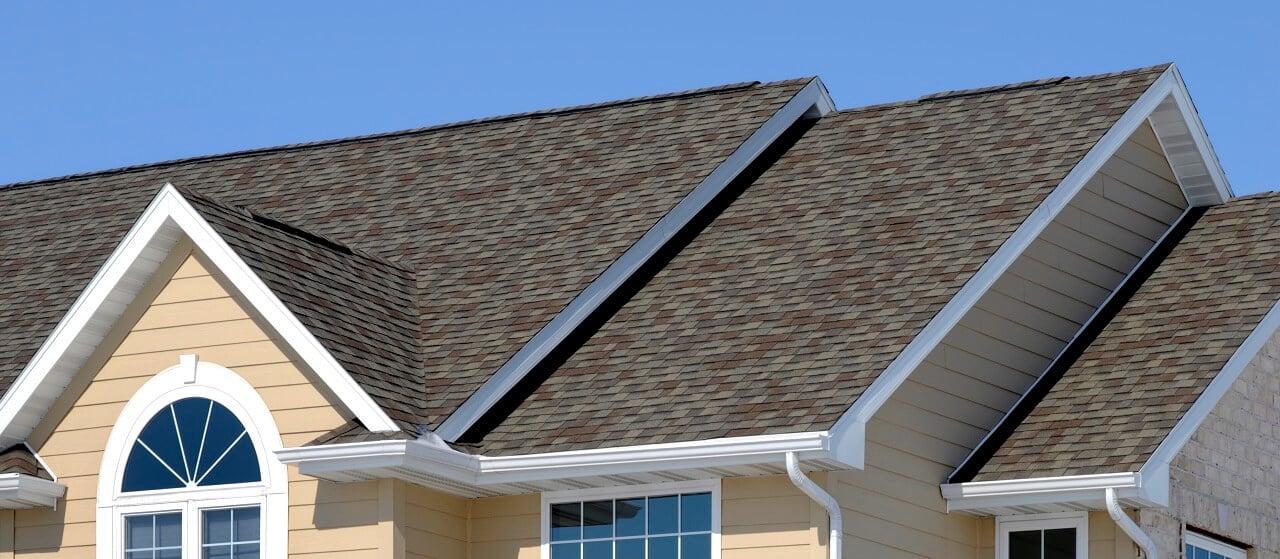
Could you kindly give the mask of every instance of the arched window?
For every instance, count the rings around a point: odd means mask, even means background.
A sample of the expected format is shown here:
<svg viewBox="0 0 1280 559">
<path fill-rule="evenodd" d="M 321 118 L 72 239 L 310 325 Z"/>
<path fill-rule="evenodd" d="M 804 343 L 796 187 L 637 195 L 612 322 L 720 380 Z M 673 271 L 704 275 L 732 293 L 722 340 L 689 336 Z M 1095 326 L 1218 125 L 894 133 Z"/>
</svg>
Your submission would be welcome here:
<svg viewBox="0 0 1280 559">
<path fill-rule="evenodd" d="M 106 447 L 99 484 L 98 555 L 100 559 L 254 559 L 284 555 L 287 528 L 287 483 L 283 466 L 273 456 L 282 445 L 266 405 L 248 383 L 228 369 L 190 359 L 157 375 L 139 390 L 125 407 Z"/>
</svg>

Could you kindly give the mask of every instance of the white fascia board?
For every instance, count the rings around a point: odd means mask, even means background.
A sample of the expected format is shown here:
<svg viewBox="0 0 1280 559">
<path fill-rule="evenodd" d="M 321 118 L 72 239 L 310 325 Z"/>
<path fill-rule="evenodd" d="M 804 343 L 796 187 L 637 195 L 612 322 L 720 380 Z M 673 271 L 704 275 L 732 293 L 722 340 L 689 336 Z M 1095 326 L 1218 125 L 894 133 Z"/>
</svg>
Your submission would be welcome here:
<svg viewBox="0 0 1280 559">
<path fill-rule="evenodd" d="M 455 441 L 462 436 L 630 277 L 664 246 L 782 134 L 801 118 L 821 116 L 835 110 L 834 105 L 821 81 L 815 77 L 757 130 L 683 199 L 604 271 L 536 334 L 435 430 L 435 434 L 448 441 Z"/>
<path fill-rule="evenodd" d="M 1172 65 L 1166 73 L 1172 75 L 1167 102 L 1172 111 L 1161 107 L 1151 117 L 1152 126 L 1188 200 L 1194 205 L 1209 205 L 1221 203 L 1234 197 L 1232 190 L 1182 77 L 1176 66 Z M 1188 137 L 1191 145 L 1181 146 L 1170 145 L 1173 136 Z M 1207 189 L 1211 191 L 1211 195 L 1200 193 Z"/>
<path fill-rule="evenodd" d="M 1112 488 L 1121 499 L 1146 506 L 1161 506 L 1150 498 L 1161 491 L 1159 487 L 1150 488 L 1145 484 L 1143 475 L 1139 473 L 1116 473 L 1089 475 L 1022 479 L 950 484 L 941 484 L 941 491 L 948 504 L 948 512 L 1057 504 L 1100 509 L 1105 505 L 1105 491 Z M 1167 478 L 1152 480 L 1155 485 L 1168 485 Z"/>
<path fill-rule="evenodd" d="M 366 470 L 400 469 L 448 479 L 473 486 L 569 479 L 635 473 L 698 469 L 755 464 L 784 464 L 786 453 L 797 453 L 802 460 L 837 460 L 826 432 L 806 432 L 791 434 L 724 438 L 711 440 L 497 457 L 464 454 L 443 444 L 422 440 L 366 442 L 285 449 L 276 452 L 281 462 L 298 465 L 300 473 L 307 475 Z"/>
<path fill-rule="evenodd" d="M 58 499 L 65 495 L 66 487 L 60 483 L 21 473 L 0 474 L 0 498 L 1 508 L 13 509 L 18 508 L 34 508 L 55 507 Z"/>
<path fill-rule="evenodd" d="M 868 387 L 830 430 L 833 437 L 841 441 L 863 437 L 866 424 L 890 398 L 908 377 L 939 344 L 1016 260 L 1040 235 L 1163 101 L 1171 95 L 1180 83 L 1176 72 L 1172 67 L 1160 76 L 1117 121 L 1076 165 L 1063 180 L 963 286 L 956 294 Z"/>
<path fill-rule="evenodd" d="M 56 394 L 46 394 L 50 381 L 64 385 L 77 371 L 87 355 L 82 351 L 71 351 L 78 341 L 97 345 L 102 336 L 89 333 L 90 323 L 117 319 L 120 313 L 107 309 L 115 294 L 136 295 L 139 286 L 124 280 L 142 266 L 139 256 L 159 249 L 167 252 L 184 234 L 301 358 L 349 411 L 373 432 L 399 431 L 398 427 L 307 329 L 284 305 L 171 184 L 166 184 L 157 195 L 17 379 L 0 401 L 0 443 L 16 444 L 24 441 L 34 427 L 34 421 L 15 422 L 20 415 L 30 418 L 43 416 Z M 42 398 L 33 398 L 40 391 Z"/>
<path fill-rule="evenodd" d="M 1265 345 L 1280 329 L 1280 302 L 1276 302 L 1227 362 L 1160 444 L 1139 471 L 1149 480 L 1161 476 L 1167 480 L 1171 463 L 1189 441 L 1200 425 L 1204 422 Z M 1163 500 L 1167 503 L 1167 493 Z"/>
</svg>

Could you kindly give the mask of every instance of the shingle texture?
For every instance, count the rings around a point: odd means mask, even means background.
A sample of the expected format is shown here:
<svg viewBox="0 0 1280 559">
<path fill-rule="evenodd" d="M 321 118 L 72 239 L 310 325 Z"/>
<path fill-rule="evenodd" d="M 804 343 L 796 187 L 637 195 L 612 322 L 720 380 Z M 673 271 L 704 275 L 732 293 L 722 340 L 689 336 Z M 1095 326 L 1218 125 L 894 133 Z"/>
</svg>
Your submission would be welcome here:
<svg viewBox="0 0 1280 559">
<path fill-rule="evenodd" d="M 391 415 L 403 424 L 434 424 L 453 409 L 569 301 L 809 81 L 795 80 L 762 85 L 746 84 L 652 98 L 458 124 L 401 133 L 187 160 L 0 188 L 0 347 L 0 391 L 7 389 L 162 185 L 167 182 L 209 198 L 199 208 L 300 319 Z M 350 254 L 256 223 L 242 208 L 351 249 Z M 348 288 L 358 296 L 341 297 Z"/>
<path fill-rule="evenodd" d="M 0 474 L 19 473 L 52 481 L 53 477 L 40 463 L 25 445 L 16 445 L 0 452 Z"/>
<path fill-rule="evenodd" d="M 572 356 L 473 449 L 488 454 L 513 454 L 827 429 L 938 312 L 1164 69 L 1153 68 L 1119 74 L 1036 83 L 1020 88 L 993 89 L 841 112 L 823 117 Z"/>
<path fill-rule="evenodd" d="M 1268 194 L 1237 199 L 1209 209 L 1093 343 L 976 476 L 975 481 L 1138 471 L 1280 297 L 1280 195 Z"/>
</svg>

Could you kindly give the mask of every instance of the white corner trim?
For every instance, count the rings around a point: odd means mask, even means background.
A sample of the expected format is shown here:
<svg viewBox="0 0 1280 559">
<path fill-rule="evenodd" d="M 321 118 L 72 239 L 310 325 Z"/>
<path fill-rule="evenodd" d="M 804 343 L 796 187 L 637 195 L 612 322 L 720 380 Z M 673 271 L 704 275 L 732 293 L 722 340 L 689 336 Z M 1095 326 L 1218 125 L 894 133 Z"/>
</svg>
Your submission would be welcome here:
<svg viewBox="0 0 1280 559">
<path fill-rule="evenodd" d="M 796 122 L 807 115 L 822 116 L 835 109 L 821 81 L 815 77 L 757 130 L 683 199 L 656 223 L 537 333 L 434 431 L 446 441 L 455 441 L 463 435 L 613 293 L 703 209 L 782 134 Z"/>
<path fill-rule="evenodd" d="M 1160 506 L 1150 498 L 1161 491 L 1160 487 L 1148 488 L 1141 473 L 1114 473 L 1089 475 L 1037 478 L 946 484 L 940 486 L 950 512 L 1010 507 L 1026 507 L 1034 505 L 1059 504 L 1073 504 L 1101 509 L 1105 501 L 1105 492 L 1109 489 L 1115 490 L 1118 497 L 1153 506 Z M 1167 478 L 1152 480 L 1155 485 L 1168 484 Z"/>
<path fill-rule="evenodd" d="M 376 432 L 399 431 L 398 427 L 294 315 L 283 304 L 251 269 L 212 228 L 172 185 L 166 183 L 31 361 L 0 401 L 0 441 L 23 441 L 34 426 L 33 420 L 15 426 L 15 419 L 20 415 L 42 417 L 50 403 L 33 397 L 40 389 L 59 391 L 61 386 L 45 387 L 47 381 L 66 383 L 68 378 L 53 378 L 77 374 L 76 358 L 84 359 L 71 350 L 91 323 L 114 318 L 106 308 L 114 291 L 130 289 L 124 280 L 144 252 L 167 240 L 185 235 L 233 285 L 340 401 L 354 415 L 369 429 Z M 38 410 L 26 409 L 34 406 L 43 407 Z"/>
<path fill-rule="evenodd" d="M 21 473 L 6 473 L 0 475 L 0 508 L 8 509 L 25 508 L 55 508 L 58 499 L 65 495 L 66 487 L 60 483 Z"/>
<path fill-rule="evenodd" d="M 276 453 L 284 464 L 298 464 L 300 473 L 306 475 L 391 468 L 424 473 L 472 486 L 479 486 L 636 473 L 723 467 L 756 464 L 782 464 L 789 452 L 807 460 L 837 460 L 826 431 L 790 434 L 724 438 L 698 441 L 511 456 L 486 456 L 465 454 L 447 446 L 420 439 L 355 443 L 282 449 Z"/>
<path fill-rule="evenodd" d="M 860 437 L 864 426 L 989 289 L 1057 216 L 1163 101 L 1174 91 L 1178 82 L 1176 72 L 1171 68 L 1161 75 L 1116 122 L 1074 167 L 1061 182 L 965 284 L 957 293 L 867 388 L 831 429 L 832 436 L 841 439 Z"/>
<path fill-rule="evenodd" d="M 1170 464 L 1225 395 L 1229 392 L 1235 382 L 1280 328 L 1280 302 L 1276 302 L 1239 347 L 1156 449 L 1139 471 L 1148 477 L 1163 475 L 1167 480 Z"/>
</svg>

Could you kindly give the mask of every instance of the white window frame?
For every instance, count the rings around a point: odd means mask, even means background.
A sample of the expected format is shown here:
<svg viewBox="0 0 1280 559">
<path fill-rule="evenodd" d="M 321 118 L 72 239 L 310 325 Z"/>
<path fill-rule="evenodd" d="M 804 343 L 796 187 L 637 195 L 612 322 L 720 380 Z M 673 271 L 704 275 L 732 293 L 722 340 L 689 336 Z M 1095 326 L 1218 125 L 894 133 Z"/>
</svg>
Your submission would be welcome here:
<svg viewBox="0 0 1280 559">
<path fill-rule="evenodd" d="M 1076 532 L 1076 559 L 1088 559 L 1088 512 L 1071 512 L 1067 513 L 1036 514 L 996 517 L 996 559 L 1009 559 L 1008 538 L 1010 532 L 1053 529 L 1074 528 Z"/>
<path fill-rule="evenodd" d="M 225 367 L 200 361 L 194 356 L 183 356 L 180 363 L 157 374 L 143 385 L 126 404 L 108 439 L 100 466 L 97 504 L 96 559 L 124 559 L 124 516 L 170 512 L 183 512 L 183 555 L 198 557 L 201 547 L 201 511 L 252 506 L 260 507 L 260 548 L 262 557 L 285 557 L 287 553 L 288 519 L 287 469 L 275 456 L 283 444 L 269 409 L 253 387 L 244 379 Z M 156 490 L 124 493 L 120 490 L 124 468 L 135 440 L 152 417 L 177 400 L 194 397 L 211 400 L 224 406 L 242 423 L 257 452 L 263 481 L 218 486 Z"/>
<path fill-rule="evenodd" d="M 540 546 L 541 559 L 550 559 L 550 537 L 551 505 L 560 503 L 612 499 L 624 499 L 686 493 L 710 493 L 712 502 L 711 511 L 711 559 L 721 559 L 721 479 L 712 479 L 642 485 L 622 486 L 546 492 L 542 492 L 539 518 L 541 535 Z"/>
<path fill-rule="evenodd" d="M 1184 529 L 1183 549 L 1179 551 L 1185 551 L 1185 546 L 1189 545 L 1215 553 L 1222 555 L 1228 559 L 1247 559 L 1247 550 L 1239 548 L 1220 540 Z"/>
</svg>

